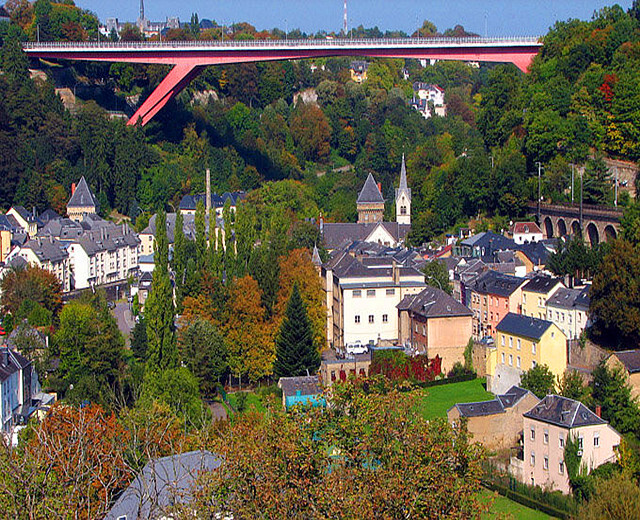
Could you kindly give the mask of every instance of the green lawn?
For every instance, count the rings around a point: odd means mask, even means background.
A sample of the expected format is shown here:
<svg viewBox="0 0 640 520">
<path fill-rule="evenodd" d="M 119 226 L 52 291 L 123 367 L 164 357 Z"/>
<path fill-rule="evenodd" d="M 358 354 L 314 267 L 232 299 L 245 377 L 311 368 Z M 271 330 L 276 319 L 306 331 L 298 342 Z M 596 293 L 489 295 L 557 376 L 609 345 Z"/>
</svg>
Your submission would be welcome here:
<svg viewBox="0 0 640 520">
<path fill-rule="evenodd" d="M 247 396 L 246 407 L 247 412 L 253 408 L 257 411 L 263 413 L 265 412 L 265 408 L 262 403 L 258 395 L 254 393 L 250 392 L 245 392 Z M 228 394 L 228 400 L 235 410 L 237 410 L 237 398 L 238 392 Z"/>
<path fill-rule="evenodd" d="M 513 520 L 548 520 L 554 518 L 546 514 L 529 508 L 491 491 L 486 490 L 481 493 L 482 498 L 488 500 L 493 497 L 493 504 L 490 511 L 482 515 L 482 520 L 506 519 Z"/>
<path fill-rule="evenodd" d="M 484 386 L 485 380 L 480 378 L 474 380 L 431 387 L 420 390 L 424 396 L 418 409 L 424 418 L 431 419 L 439 417 L 446 417 L 447 410 L 457 403 L 468 402 L 474 402 L 493 399 L 494 395 L 485 390 Z"/>
</svg>

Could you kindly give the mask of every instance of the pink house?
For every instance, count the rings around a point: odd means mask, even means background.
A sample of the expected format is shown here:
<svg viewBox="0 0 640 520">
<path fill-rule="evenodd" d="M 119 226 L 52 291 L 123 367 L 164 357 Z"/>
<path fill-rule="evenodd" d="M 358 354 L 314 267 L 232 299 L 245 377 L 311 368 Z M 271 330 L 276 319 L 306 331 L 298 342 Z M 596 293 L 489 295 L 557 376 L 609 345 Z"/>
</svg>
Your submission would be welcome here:
<svg viewBox="0 0 640 520">
<path fill-rule="evenodd" d="M 555 395 L 549 395 L 523 416 L 524 461 L 512 460 L 512 470 L 517 478 L 526 484 L 539 486 L 546 489 L 558 490 L 567 494 L 571 492 L 570 484 L 564 457 L 564 449 L 567 441 L 570 437 L 577 440 L 579 445 L 579 454 L 583 465 L 587 472 L 605 463 L 617 461 L 617 449 L 620 443 L 621 437 L 609 424 L 578 401 Z"/>
</svg>

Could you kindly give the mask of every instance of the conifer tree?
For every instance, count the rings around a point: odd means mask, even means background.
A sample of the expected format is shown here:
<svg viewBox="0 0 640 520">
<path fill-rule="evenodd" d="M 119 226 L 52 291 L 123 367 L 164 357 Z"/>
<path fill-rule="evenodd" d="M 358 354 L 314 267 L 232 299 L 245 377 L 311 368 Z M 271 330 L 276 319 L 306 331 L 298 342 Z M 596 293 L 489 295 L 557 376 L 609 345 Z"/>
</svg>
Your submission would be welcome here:
<svg viewBox="0 0 640 520">
<path fill-rule="evenodd" d="M 224 269 L 228 283 L 235 275 L 235 266 L 236 262 L 235 247 L 233 233 L 233 215 L 231 211 L 229 198 L 227 199 L 223 208 L 223 215 L 225 236 L 224 263 Z"/>
<path fill-rule="evenodd" d="M 182 214 L 179 210 L 176 216 L 176 221 L 174 235 L 173 268 L 176 274 L 176 286 L 182 286 L 187 262 L 186 239 L 184 232 L 184 219 Z"/>
<path fill-rule="evenodd" d="M 310 321 L 297 284 L 294 284 L 291 296 L 288 302 L 284 318 L 277 337 L 276 346 L 276 359 L 274 365 L 274 374 L 278 377 L 286 377 L 307 375 L 307 369 L 311 375 L 320 367 L 320 356 L 313 344 L 313 335 Z"/>
<path fill-rule="evenodd" d="M 206 225 L 205 218 L 206 212 L 204 204 L 200 201 L 196 205 L 195 222 L 196 262 L 198 271 L 205 267 L 206 263 L 207 244 L 206 235 Z"/>
<path fill-rule="evenodd" d="M 215 268 L 214 273 L 218 278 L 222 279 L 222 274 L 224 259 L 224 247 L 222 233 L 222 229 L 217 229 L 216 241 L 215 258 Z"/>
<path fill-rule="evenodd" d="M 209 212 L 208 240 L 207 253 L 207 268 L 210 272 L 216 276 L 216 230 L 216 216 L 215 209 L 211 208 Z"/>
<path fill-rule="evenodd" d="M 156 215 L 156 245 L 154 258 L 155 264 L 152 289 L 145 305 L 145 318 L 148 339 L 147 350 L 147 368 L 151 371 L 157 372 L 176 367 L 178 363 L 178 358 L 175 337 L 175 326 L 174 321 L 175 315 L 172 288 L 168 267 L 168 241 L 166 231 L 166 214 L 162 211 Z"/>
</svg>

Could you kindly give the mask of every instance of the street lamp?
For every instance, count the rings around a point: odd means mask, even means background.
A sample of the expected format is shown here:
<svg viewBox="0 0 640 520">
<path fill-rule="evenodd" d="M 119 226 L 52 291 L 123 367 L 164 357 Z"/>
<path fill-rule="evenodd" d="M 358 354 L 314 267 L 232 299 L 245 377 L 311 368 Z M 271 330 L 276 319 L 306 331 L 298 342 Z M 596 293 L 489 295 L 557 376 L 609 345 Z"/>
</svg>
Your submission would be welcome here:
<svg viewBox="0 0 640 520">
<path fill-rule="evenodd" d="M 538 193 L 537 210 L 538 224 L 540 224 L 541 220 L 541 171 L 543 168 L 540 162 L 536 162 L 536 163 L 538 167 Z"/>
</svg>

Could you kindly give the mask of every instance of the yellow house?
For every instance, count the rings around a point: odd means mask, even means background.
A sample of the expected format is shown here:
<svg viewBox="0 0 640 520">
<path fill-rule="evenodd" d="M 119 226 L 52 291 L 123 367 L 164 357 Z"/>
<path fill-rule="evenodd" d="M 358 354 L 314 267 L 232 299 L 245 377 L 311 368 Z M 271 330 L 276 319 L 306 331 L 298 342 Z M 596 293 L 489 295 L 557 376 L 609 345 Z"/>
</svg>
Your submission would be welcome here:
<svg viewBox="0 0 640 520">
<path fill-rule="evenodd" d="M 552 322 L 509 312 L 497 326 L 495 344 L 494 349 L 487 359 L 487 389 L 494 393 L 503 393 L 512 386 L 520 384 L 520 377 L 522 373 L 540 364 L 547 365 L 554 375 L 559 376 L 563 375 L 567 366 L 566 338 L 563 332 Z"/>
<path fill-rule="evenodd" d="M 522 287 L 522 300 L 521 311 L 523 315 L 529 316 L 541 319 L 546 318 L 546 304 L 548 299 L 559 289 L 564 287 L 563 283 L 558 279 L 543 275 L 538 275 L 533 278 Z"/>
<path fill-rule="evenodd" d="M 621 351 L 611 354 L 606 361 L 606 364 L 609 369 L 622 369 L 627 378 L 627 382 L 631 388 L 631 393 L 634 398 L 640 398 L 640 349 Z"/>
</svg>

